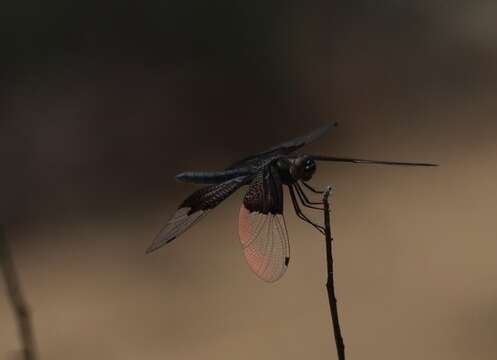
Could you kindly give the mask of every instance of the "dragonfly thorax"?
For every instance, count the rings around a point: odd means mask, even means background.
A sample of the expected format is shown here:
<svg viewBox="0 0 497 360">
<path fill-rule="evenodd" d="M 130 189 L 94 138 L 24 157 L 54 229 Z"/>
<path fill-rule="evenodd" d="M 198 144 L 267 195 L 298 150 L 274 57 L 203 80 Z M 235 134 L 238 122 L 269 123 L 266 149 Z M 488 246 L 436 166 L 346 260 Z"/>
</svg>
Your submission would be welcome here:
<svg viewBox="0 0 497 360">
<path fill-rule="evenodd" d="M 316 166 L 315 162 L 311 157 L 307 156 L 300 156 L 295 158 L 282 158 L 277 161 L 277 165 L 282 182 L 287 185 L 290 185 L 300 180 L 307 181 L 311 179 L 316 170 Z"/>
</svg>

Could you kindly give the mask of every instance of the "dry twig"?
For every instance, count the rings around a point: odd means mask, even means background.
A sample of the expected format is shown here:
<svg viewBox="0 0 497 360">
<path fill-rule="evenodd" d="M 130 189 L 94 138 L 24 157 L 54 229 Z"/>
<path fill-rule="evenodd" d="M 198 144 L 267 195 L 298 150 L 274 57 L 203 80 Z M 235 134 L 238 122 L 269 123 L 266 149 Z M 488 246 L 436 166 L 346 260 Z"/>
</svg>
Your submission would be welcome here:
<svg viewBox="0 0 497 360">
<path fill-rule="evenodd" d="M 323 196 L 325 232 L 327 266 L 327 281 L 326 286 L 329 300 L 331 316 L 333 325 L 334 335 L 338 357 L 339 360 L 345 360 L 345 347 L 340 328 L 338 315 L 337 302 L 335 294 L 334 281 L 332 243 L 333 239 L 331 235 L 330 214 L 329 198 L 332 187 L 328 187 Z"/>
<path fill-rule="evenodd" d="M 33 332 L 29 313 L 29 309 L 23 297 L 18 276 L 15 267 L 11 254 L 9 245 L 6 239 L 3 226 L 0 225 L 0 265 L 5 281 L 7 288 L 7 296 L 8 296 L 14 311 L 23 349 L 23 360 L 35 360 L 36 357 Z"/>
</svg>

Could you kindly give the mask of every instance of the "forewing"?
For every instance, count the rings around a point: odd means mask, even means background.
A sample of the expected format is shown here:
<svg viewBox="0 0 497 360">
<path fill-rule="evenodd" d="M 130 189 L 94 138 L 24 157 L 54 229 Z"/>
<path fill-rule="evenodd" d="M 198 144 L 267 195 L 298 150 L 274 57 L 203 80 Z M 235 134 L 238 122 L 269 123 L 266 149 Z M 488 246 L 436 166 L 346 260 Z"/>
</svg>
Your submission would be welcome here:
<svg viewBox="0 0 497 360">
<path fill-rule="evenodd" d="M 239 216 L 239 235 L 245 258 L 251 270 L 261 279 L 268 282 L 274 282 L 283 276 L 289 263 L 290 253 L 287 229 L 283 215 L 283 197 L 282 184 L 276 171 L 270 167 L 265 167 L 254 179 L 244 199 Z"/>
<path fill-rule="evenodd" d="M 314 141 L 323 135 L 332 127 L 337 125 L 336 121 L 335 123 L 330 123 L 315 130 L 308 134 L 286 142 L 259 153 L 243 159 L 231 165 L 228 169 L 232 169 L 248 165 L 255 166 L 266 166 L 275 158 L 282 155 L 287 155 Z"/>
<path fill-rule="evenodd" d="M 198 190 L 186 198 L 166 225 L 156 237 L 151 245 L 147 250 L 147 253 L 154 251 L 175 239 L 196 223 L 212 209 L 218 205 L 243 185 L 246 181 L 246 177 L 238 177 L 219 184 L 204 187 Z"/>
</svg>

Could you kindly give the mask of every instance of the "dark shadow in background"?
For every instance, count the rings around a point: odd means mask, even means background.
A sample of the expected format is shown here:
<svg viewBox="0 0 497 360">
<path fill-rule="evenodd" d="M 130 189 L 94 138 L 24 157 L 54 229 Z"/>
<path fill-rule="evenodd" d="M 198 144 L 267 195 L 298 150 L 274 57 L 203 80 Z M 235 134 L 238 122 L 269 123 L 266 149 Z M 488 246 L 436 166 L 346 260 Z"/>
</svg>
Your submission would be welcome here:
<svg viewBox="0 0 497 360">
<path fill-rule="evenodd" d="M 190 166 L 217 166 L 328 121 L 344 120 L 373 111 L 385 111 L 409 105 L 415 108 L 477 92 L 483 87 L 492 85 L 496 73 L 489 74 L 496 50 L 464 38 L 457 22 L 464 22 L 465 6 L 417 3 L 408 5 L 395 1 L 372 5 L 368 2 L 311 2 L 303 6 L 297 3 L 226 1 L 211 2 L 149 1 L 145 5 L 133 2 L 43 2 L 31 0 L 1 6 L 2 71 L 1 102 L 2 153 L 7 163 L 7 176 L 2 179 L 4 192 L 17 213 L 42 206 L 57 207 L 57 202 L 81 193 L 87 202 L 123 199 L 123 193 L 130 197 L 153 197 L 186 161 L 202 153 Z M 439 119 L 447 124 L 458 120 Z M 355 141 L 347 138 L 335 141 Z"/>
</svg>

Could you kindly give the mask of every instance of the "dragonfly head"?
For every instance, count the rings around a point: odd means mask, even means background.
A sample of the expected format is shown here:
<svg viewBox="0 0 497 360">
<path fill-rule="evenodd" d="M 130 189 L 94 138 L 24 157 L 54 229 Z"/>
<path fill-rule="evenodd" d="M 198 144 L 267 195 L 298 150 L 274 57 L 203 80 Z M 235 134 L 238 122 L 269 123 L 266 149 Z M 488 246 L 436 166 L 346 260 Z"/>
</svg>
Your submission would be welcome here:
<svg viewBox="0 0 497 360">
<path fill-rule="evenodd" d="M 298 157 L 294 160 L 290 170 L 292 177 L 297 180 L 301 179 L 305 181 L 309 181 L 315 173 L 316 169 L 316 163 L 312 157 L 303 155 Z"/>
</svg>

